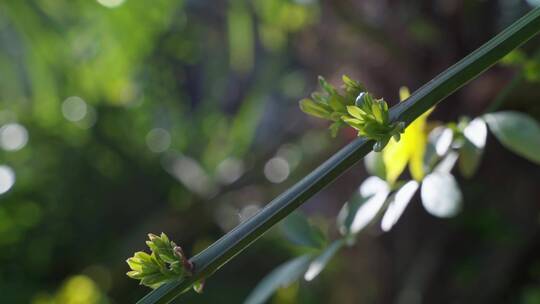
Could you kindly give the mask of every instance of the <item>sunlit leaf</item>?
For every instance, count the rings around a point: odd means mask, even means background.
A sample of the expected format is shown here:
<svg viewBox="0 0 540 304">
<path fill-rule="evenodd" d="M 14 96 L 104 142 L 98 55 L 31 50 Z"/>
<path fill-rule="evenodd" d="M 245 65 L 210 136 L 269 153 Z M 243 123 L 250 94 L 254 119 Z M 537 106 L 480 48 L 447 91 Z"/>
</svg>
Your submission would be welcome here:
<svg viewBox="0 0 540 304">
<path fill-rule="evenodd" d="M 397 222 L 401 216 L 416 192 L 419 186 L 418 182 L 414 181 L 409 181 L 398 190 L 395 194 L 391 196 L 390 202 L 386 211 L 385 212 L 381 222 L 381 227 L 383 231 L 389 231 Z"/>
<path fill-rule="evenodd" d="M 322 118 L 329 118 L 330 115 L 332 111 L 330 107 L 327 105 L 320 103 L 314 102 L 313 100 L 307 99 L 302 99 L 299 104 L 300 105 L 300 109 L 307 114 L 317 117 Z"/>
<path fill-rule="evenodd" d="M 441 172 L 433 172 L 425 177 L 422 183 L 421 190 L 421 197 L 424 208 L 431 214 L 437 217 L 446 218 L 455 216 L 461 209 L 462 201 L 462 195 L 458 185 L 452 174 Z"/>
<path fill-rule="evenodd" d="M 507 148 L 517 154 L 535 163 L 540 164 L 540 126 L 537 121 L 525 114 L 512 111 L 503 111 L 501 112 L 486 114 L 485 113 L 484 118 L 490 129 L 499 141 Z"/>
<path fill-rule="evenodd" d="M 390 191 L 388 184 L 383 180 L 372 175 L 363 182 L 359 189 L 359 195 L 354 197 L 344 205 L 338 215 L 337 222 L 341 235 L 356 234 L 373 221 L 381 209 Z"/>
<path fill-rule="evenodd" d="M 471 177 L 476 171 L 480 163 L 487 137 L 487 126 L 483 120 L 476 118 L 464 129 L 464 135 L 465 139 L 463 145 L 460 149 L 459 154 L 459 163 L 458 163 L 460 171 L 464 177 Z"/>
<path fill-rule="evenodd" d="M 317 257 L 312 261 L 309 267 L 304 276 L 305 281 L 311 281 L 322 272 L 328 263 L 332 258 L 345 243 L 344 239 L 340 239 L 335 241 L 329 246 Z"/>
<path fill-rule="evenodd" d="M 370 176 L 372 177 L 369 177 L 361 184 L 359 188 L 359 192 L 362 197 L 368 197 L 381 192 L 388 192 L 389 190 L 389 185 L 382 179 L 375 176 Z"/>
<path fill-rule="evenodd" d="M 432 172 L 450 173 L 453 169 L 458 159 L 459 155 L 458 153 L 454 151 L 450 151 L 435 167 Z"/>
<path fill-rule="evenodd" d="M 466 139 L 470 141 L 474 146 L 482 150 L 485 146 L 487 135 L 487 128 L 486 124 L 482 118 L 476 118 L 469 123 L 465 128 L 463 132 Z"/>
<path fill-rule="evenodd" d="M 385 202 L 388 196 L 389 191 L 382 191 L 375 194 L 366 200 L 358 209 L 354 215 L 350 228 L 350 233 L 355 234 L 361 231 L 373 221 L 379 213 Z"/>
<path fill-rule="evenodd" d="M 350 233 L 350 228 L 354 219 L 354 217 L 360 206 L 364 204 L 370 197 L 365 198 L 360 196 L 356 196 L 344 204 L 337 216 L 337 225 L 339 230 L 342 235 L 346 235 Z"/>
<path fill-rule="evenodd" d="M 423 159 L 423 166 L 425 172 L 430 172 L 432 168 L 440 158 L 446 154 L 450 148 L 453 138 L 453 131 L 449 128 L 442 126 L 434 128 L 429 134 Z"/>
<path fill-rule="evenodd" d="M 320 230 L 310 224 L 307 219 L 304 215 L 298 212 L 294 212 L 283 220 L 280 226 L 282 231 L 288 240 L 289 240 L 295 244 L 301 246 L 316 248 L 322 248 L 326 242 L 326 240 L 324 236 Z"/>
<path fill-rule="evenodd" d="M 285 287 L 302 277 L 302 276 L 307 270 L 312 259 L 312 255 L 303 255 L 281 265 L 269 274 L 258 284 L 245 301 L 244 304 L 260 304 L 265 303 L 276 290 L 281 287 Z"/>
</svg>

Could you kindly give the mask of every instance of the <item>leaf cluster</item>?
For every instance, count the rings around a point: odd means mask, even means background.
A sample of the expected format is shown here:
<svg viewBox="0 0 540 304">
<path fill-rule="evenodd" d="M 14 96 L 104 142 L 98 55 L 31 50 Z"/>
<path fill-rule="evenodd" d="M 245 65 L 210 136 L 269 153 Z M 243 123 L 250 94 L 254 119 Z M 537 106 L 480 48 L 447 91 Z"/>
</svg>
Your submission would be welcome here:
<svg viewBox="0 0 540 304">
<path fill-rule="evenodd" d="M 362 84 L 343 74 L 342 94 L 322 77 L 319 75 L 319 82 L 324 92 L 315 92 L 311 95 L 311 99 L 307 98 L 300 101 L 300 109 L 307 114 L 332 121 L 330 128 L 332 136 L 335 137 L 340 129 L 345 125 L 349 125 L 358 131 L 358 135 L 367 137 L 368 139 L 375 140 L 374 151 L 381 151 L 393 136 L 398 142 L 404 127 L 404 123 L 391 123 L 389 119 L 388 104 L 382 99 L 377 99 L 367 92 Z"/>
<path fill-rule="evenodd" d="M 170 240 L 164 232 L 160 236 L 148 233 L 149 241 L 145 241 L 151 251 L 150 254 L 142 251 L 136 252 L 133 257 L 128 258 L 126 262 L 132 270 L 126 273 L 131 278 L 140 280 L 140 284 L 154 289 L 165 283 L 181 279 L 186 276 L 191 276 L 193 268 L 180 247 Z"/>
</svg>

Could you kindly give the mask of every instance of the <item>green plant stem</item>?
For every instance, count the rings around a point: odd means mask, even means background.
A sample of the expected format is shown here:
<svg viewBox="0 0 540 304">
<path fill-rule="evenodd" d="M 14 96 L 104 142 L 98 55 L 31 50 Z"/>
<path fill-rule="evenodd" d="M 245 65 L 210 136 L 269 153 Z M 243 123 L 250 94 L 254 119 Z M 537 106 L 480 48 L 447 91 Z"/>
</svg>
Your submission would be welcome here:
<svg viewBox="0 0 540 304">
<path fill-rule="evenodd" d="M 210 246 L 189 260 L 194 264 L 194 275 L 181 281 L 166 284 L 148 294 L 138 302 L 142 304 L 157 303 L 169 303 L 198 280 L 206 278 L 247 247 L 275 224 L 288 215 L 320 190 L 324 188 L 349 168 L 371 151 L 374 143 L 363 138 L 358 138 L 346 146 L 292 187 L 269 203 L 264 209 L 226 234 Z M 393 107 L 389 113 L 393 122 L 402 121 L 408 125 L 415 119 L 443 99 L 476 77 L 499 60 L 508 53 L 528 40 L 540 31 L 540 8 L 536 8 L 478 49 L 445 71 L 412 94 L 407 100 Z"/>
<path fill-rule="evenodd" d="M 515 88 L 522 83 L 525 78 L 525 72 L 522 66 L 508 83 L 500 92 L 496 97 L 492 103 L 488 106 L 484 112 L 484 114 L 496 111 L 501 107 L 510 95 Z M 535 52 L 532 60 L 536 61 L 540 59 L 540 50 Z"/>
<path fill-rule="evenodd" d="M 486 109 L 484 112 L 485 113 L 493 112 L 500 108 L 502 105 L 506 100 L 512 91 L 522 82 L 525 77 L 524 76 L 523 71 L 518 71 L 516 75 L 513 76 L 513 77 L 490 104 Z"/>
</svg>

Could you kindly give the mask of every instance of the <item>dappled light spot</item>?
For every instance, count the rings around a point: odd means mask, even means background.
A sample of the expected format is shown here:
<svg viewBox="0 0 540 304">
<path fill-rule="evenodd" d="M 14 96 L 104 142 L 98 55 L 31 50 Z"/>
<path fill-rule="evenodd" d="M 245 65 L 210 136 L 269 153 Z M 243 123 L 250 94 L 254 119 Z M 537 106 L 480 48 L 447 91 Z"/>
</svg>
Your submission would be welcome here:
<svg viewBox="0 0 540 304">
<path fill-rule="evenodd" d="M 186 156 L 181 155 L 181 156 L 174 158 L 170 163 L 166 165 L 166 170 L 184 185 L 188 189 L 193 192 L 204 197 L 209 197 L 213 195 L 215 191 L 215 187 L 204 170 L 196 160 Z"/>
<path fill-rule="evenodd" d="M 4 150 L 9 151 L 16 151 L 21 149 L 27 144 L 28 138 L 28 133 L 25 127 L 17 123 L 12 123 L 4 125 L 0 129 L 0 145 Z"/>
<path fill-rule="evenodd" d="M 126 1 L 124 0 L 97 0 L 98 3 L 104 6 L 109 8 L 113 8 L 117 7 L 121 5 Z"/>
<path fill-rule="evenodd" d="M 244 165 L 243 161 L 232 157 L 224 159 L 217 167 L 216 170 L 216 174 L 219 181 L 224 184 L 230 184 L 234 182 L 240 178 L 244 172 Z"/>
<path fill-rule="evenodd" d="M 85 101 L 81 98 L 77 96 L 73 96 L 66 98 L 62 104 L 62 113 L 65 118 L 69 121 L 74 122 L 78 122 L 84 119 L 88 111 L 88 107 Z"/>
<path fill-rule="evenodd" d="M 242 208 L 239 213 L 238 216 L 240 222 L 243 222 L 247 220 L 253 216 L 260 210 L 259 206 L 258 206 L 254 204 L 250 204 Z"/>
<path fill-rule="evenodd" d="M 13 170 L 8 166 L 4 165 L 0 165 L 0 194 L 4 194 L 5 193 L 11 189 L 15 182 L 15 174 Z"/>
<path fill-rule="evenodd" d="M 302 158 L 302 152 L 301 147 L 295 144 L 283 144 L 279 149 L 276 154 L 277 156 L 285 159 L 288 163 L 291 170 L 291 171 L 299 165 Z"/>
<path fill-rule="evenodd" d="M 169 147 L 171 143 L 171 138 L 170 134 L 167 130 L 160 128 L 155 128 L 148 132 L 146 138 L 146 142 L 148 147 L 150 151 L 157 153 L 165 152 Z"/>
<path fill-rule="evenodd" d="M 284 181 L 288 178 L 290 172 L 290 168 L 288 162 L 284 158 L 280 157 L 274 157 L 268 161 L 265 165 L 264 170 L 264 175 L 270 182 L 275 183 L 280 183 Z"/>
</svg>

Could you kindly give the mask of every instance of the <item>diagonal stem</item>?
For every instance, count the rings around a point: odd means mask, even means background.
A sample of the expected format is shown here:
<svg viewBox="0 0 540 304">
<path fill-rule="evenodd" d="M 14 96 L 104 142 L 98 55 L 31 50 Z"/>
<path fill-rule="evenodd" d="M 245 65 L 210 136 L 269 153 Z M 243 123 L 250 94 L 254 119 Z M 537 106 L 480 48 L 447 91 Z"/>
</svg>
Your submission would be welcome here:
<svg viewBox="0 0 540 304">
<path fill-rule="evenodd" d="M 370 152 L 374 143 L 363 138 L 358 138 L 346 146 L 295 185 L 273 200 L 261 211 L 226 234 L 210 246 L 189 260 L 195 265 L 194 275 L 181 281 L 166 284 L 148 294 L 137 303 L 143 304 L 158 303 L 169 303 L 190 287 L 195 282 L 210 275 L 251 244 L 273 226 L 334 180 Z M 408 125 L 419 116 L 458 89 L 475 78 L 510 52 L 537 34 L 540 30 L 540 8 L 536 8 L 475 51 L 439 75 L 415 92 L 405 101 L 393 107 L 390 111 L 392 121 L 403 121 Z"/>
</svg>

